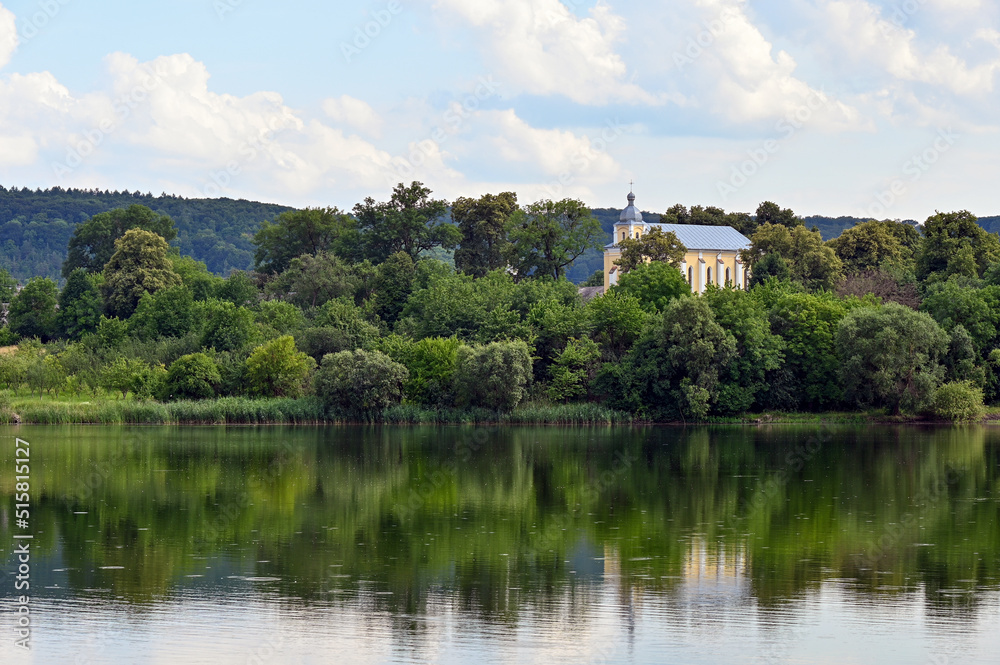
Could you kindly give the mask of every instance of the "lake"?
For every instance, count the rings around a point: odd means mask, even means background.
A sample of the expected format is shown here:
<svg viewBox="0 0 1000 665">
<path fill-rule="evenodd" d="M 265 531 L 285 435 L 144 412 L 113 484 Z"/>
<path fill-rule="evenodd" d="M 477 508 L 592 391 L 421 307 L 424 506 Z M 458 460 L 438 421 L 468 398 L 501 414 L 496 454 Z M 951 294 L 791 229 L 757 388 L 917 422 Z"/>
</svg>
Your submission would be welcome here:
<svg viewBox="0 0 1000 665">
<path fill-rule="evenodd" d="M 200 663 L 445 663 L 996 664 L 1000 655 L 1000 429 L 976 426 L 947 428 L 768 425 L 756 427 L 641 428 L 445 427 L 0 427 L 0 557 L 4 603 L 0 609 L 0 662 L 7 664 Z M 16 646 L 18 546 L 30 542 L 30 653 Z M 25 531 L 15 520 L 15 436 L 30 444 L 30 524 Z"/>
</svg>

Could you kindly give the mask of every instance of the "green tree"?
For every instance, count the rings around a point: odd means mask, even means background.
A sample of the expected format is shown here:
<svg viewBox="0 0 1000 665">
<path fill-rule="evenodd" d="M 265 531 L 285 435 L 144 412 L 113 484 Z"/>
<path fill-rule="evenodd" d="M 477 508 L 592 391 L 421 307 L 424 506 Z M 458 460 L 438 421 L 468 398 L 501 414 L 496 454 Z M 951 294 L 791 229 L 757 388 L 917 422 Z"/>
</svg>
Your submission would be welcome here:
<svg viewBox="0 0 1000 665">
<path fill-rule="evenodd" d="M 44 342 L 52 338 L 57 332 L 57 315 L 56 311 L 58 288 L 53 280 L 46 278 L 32 278 L 11 301 L 7 316 L 9 328 L 14 333 L 23 337 L 36 337 Z"/>
<path fill-rule="evenodd" d="M 115 242 L 115 252 L 104 267 L 104 282 L 102 286 L 106 309 L 110 315 L 127 318 L 134 312 L 143 294 L 151 294 L 168 287 L 180 284 L 182 280 L 167 257 L 168 246 L 165 239 L 152 232 L 139 229 L 131 229 Z"/>
<path fill-rule="evenodd" d="M 4 269 L 0 269 L 0 304 L 9 304 L 17 292 L 17 288 L 18 284 L 17 280 L 12 277 L 8 271 Z"/>
<path fill-rule="evenodd" d="M 618 245 L 621 250 L 621 257 L 615 262 L 623 273 L 628 273 L 648 262 L 663 262 L 678 270 L 687 250 L 673 232 L 654 227 L 651 231 L 639 238 L 628 238 L 618 241 Z"/>
<path fill-rule="evenodd" d="M 62 335 L 71 340 L 79 340 L 84 334 L 95 332 L 103 311 L 103 302 L 95 278 L 82 269 L 76 269 L 70 275 L 59 297 L 59 311 L 57 317 L 57 327 Z"/>
<path fill-rule="evenodd" d="M 911 225 L 888 220 L 882 221 L 871 220 L 847 229 L 838 237 L 827 242 L 841 260 L 847 273 L 854 274 L 877 270 L 888 264 L 898 264 L 912 261 L 920 240 L 919 232 Z"/>
<path fill-rule="evenodd" d="M 458 351 L 454 381 L 458 405 L 463 406 L 481 407 L 500 411 L 511 411 L 526 398 L 533 373 L 530 348 L 523 340 L 494 342 L 485 346 L 462 346 Z"/>
<path fill-rule="evenodd" d="M 838 370 L 840 362 L 837 356 L 836 341 L 837 329 L 841 320 L 848 313 L 848 306 L 829 294 L 792 293 L 782 296 L 769 313 L 772 331 L 785 341 L 786 372 L 771 378 L 770 389 L 772 393 L 779 392 L 788 397 L 786 404 L 772 398 L 771 407 L 821 409 L 834 407 L 840 403 L 843 395 Z"/>
<path fill-rule="evenodd" d="M 585 308 L 591 327 L 591 336 L 601 347 L 604 359 L 610 361 L 618 361 L 628 352 L 640 337 L 652 318 L 644 309 L 641 302 L 635 296 L 613 289 L 607 293 L 588 302 Z"/>
<path fill-rule="evenodd" d="M 400 403 L 403 395 L 402 387 L 409 375 L 406 368 L 379 351 L 366 351 L 358 349 L 354 351 L 345 351 L 325 356 L 315 376 L 314 383 L 316 393 L 327 407 L 342 410 L 353 415 L 367 415 L 379 412 L 386 408 Z"/>
<path fill-rule="evenodd" d="M 251 394 L 268 397 L 299 397 L 303 391 L 310 372 L 315 363 L 312 358 L 296 349 L 294 339 L 290 336 L 282 336 L 256 348 L 247 359 L 247 376 Z"/>
<path fill-rule="evenodd" d="M 252 240 L 256 247 L 255 262 L 257 270 L 265 273 L 278 274 L 288 269 L 292 260 L 303 255 L 316 255 L 323 251 L 351 258 L 358 240 L 357 222 L 350 216 L 335 208 L 308 208 L 279 214 L 274 223 L 265 221 Z"/>
<path fill-rule="evenodd" d="M 408 402 L 428 406 L 450 406 L 454 401 L 453 378 L 457 361 L 458 350 L 463 344 L 455 338 L 426 338 L 416 342 L 397 335 L 392 335 L 380 341 L 380 349 L 395 361 L 404 365 L 410 374 L 403 386 L 404 396 Z"/>
<path fill-rule="evenodd" d="M 260 337 L 253 312 L 245 307 L 238 307 L 227 301 L 211 300 L 201 305 L 201 317 L 205 322 L 200 345 L 206 349 L 211 348 L 217 351 L 238 351 L 251 345 Z"/>
<path fill-rule="evenodd" d="M 216 362 L 208 355 L 204 353 L 195 353 L 180 357 L 171 364 L 168 370 L 163 390 L 167 399 L 207 399 L 215 397 L 218 389 L 222 382 L 222 378 Z"/>
<path fill-rule="evenodd" d="M 144 392 L 149 381 L 151 372 L 150 366 L 138 358 L 128 358 L 119 356 L 103 369 L 100 378 L 100 386 L 107 390 L 121 393 L 123 400 L 130 391 L 138 395 Z"/>
<path fill-rule="evenodd" d="M 934 275 L 941 280 L 953 275 L 972 277 L 981 277 L 989 266 L 1000 261 L 1000 239 L 995 233 L 989 233 L 979 226 L 977 218 L 967 211 L 938 213 L 928 218 L 924 225 L 924 240 L 917 255 L 916 272 L 918 280 L 925 280 Z"/>
<path fill-rule="evenodd" d="M 460 197 L 452 205 L 452 219 L 461 233 L 461 240 L 455 254 L 455 263 L 458 270 L 477 278 L 485 276 L 489 271 L 505 268 L 507 264 L 506 255 L 509 243 L 508 232 L 511 219 L 518 209 L 516 193 L 504 192 L 498 195 L 487 194 L 477 199 Z"/>
<path fill-rule="evenodd" d="M 791 274 L 786 261 L 782 258 L 780 254 L 772 252 L 767 254 L 757 262 L 753 269 L 748 285 L 751 289 L 773 278 L 782 281 L 791 279 Z"/>
<path fill-rule="evenodd" d="M 269 295 L 281 297 L 301 307 L 317 307 L 332 299 L 353 295 L 358 285 L 358 281 L 347 263 L 333 254 L 321 251 L 318 255 L 303 255 L 292 260 L 287 270 L 267 286 Z"/>
<path fill-rule="evenodd" d="M 431 190 L 415 180 L 408 187 L 401 183 L 394 188 L 390 202 L 377 202 L 369 197 L 354 207 L 354 214 L 358 222 L 364 256 L 377 264 L 382 262 L 396 252 L 405 252 L 414 260 L 424 253 L 439 247 L 450 249 L 457 245 L 461 237 L 460 231 L 452 224 L 441 221 L 448 209 L 445 201 L 430 198 Z"/>
<path fill-rule="evenodd" d="M 196 326 L 194 300 L 190 291 L 185 285 L 180 284 L 160 290 L 153 294 L 147 293 L 143 294 L 135 311 L 128 321 L 129 332 L 138 337 L 146 339 L 181 337 L 191 332 Z"/>
<path fill-rule="evenodd" d="M 184 285 L 190 290 L 195 301 L 204 301 L 215 296 L 218 289 L 223 283 L 222 278 L 209 272 L 205 264 L 188 256 L 171 255 L 169 257 L 174 271 L 179 275 Z"/>
<path fill-rule="evenodd" d="M 718 324 L 731 335 L 736 343 L 736 353 L 720 375 L 720 383 L 717 390 L 716 411 L 722 414 L 731 415 L 739 414 L 761 405 L 761 401 L 769 386 L 769 375 L 783 367 L 785 342 L 772 332 L 766 308 L 756 294 L 733 288 L 709 288 L 704 295 Z"/>
<path fill-rule="evenodd" d="M 385 262 L 378 266 L 376 275 L 373 281 L 373 293 L 371 297 L 371 305 L 376 315 L 389 326 L 393 326 L 398 319 L 412 291 L 416 270 L 415 265 L 409 254 L 402 252 L 398 252 L 388 257 Z"/>
<path fill-rule="evenodd" d="M 553 362 L 550 369 L 551 379 L 548 388 L 548 396 L 554 401 L 569 401 L 587 396 L 588 387 L 595 377 L 598 369 L 601 356 L 600 347 L 592 340 L 585 337 L 580 339 L 571 338 L 562 351 Z"/>
<path fill-rule="evenodd" d="M 512 217 L 509 230 L 508 262 L 518 278 L 549 276 L 558 280 L 564 276 L 566 268 L 587 251 L 602 248 L 605 235 L 599 222 L 581 201 L 565 199 L 557 202 L 543 200 L 527 206 Z"/>
<path fill-rule="evenodd" d="M 243 271 L 235 271 L 216 288 L 215 297 L 221 300 L 229 301 L 238 306 L 249 307 L 255 306 L 260 301 L 260 293 L 254 281 L 249 274 Z"/>
<path fill-rule="evenodd" d="M 691 288 L 677 267 L 670 263 L 656 262 L 640 265 L 620 277 L 618 284 L 610 290 L 635 297 L 646 311 L 656 314 L 664 311 L 674 300 L 691 295 Z"/>
<path fill-rule="evenodd" d="M 67 260 L 63 263 L 62 273 L 67 279 L 74 269 L 81 268 L 90 273 L 101 272 L 118 248 L 116 244 L 129 230 L 140 229 L 156 234 L 168 242 L 176 238 L 177 232 L 170 217 L 159 214 L 142 205 L 132 205 L 125 209 L 117 209 L 95 215 L 90 219 L 77 226 L 69 243 Z"/>
<path fill-rule="evenodd" d="M 940 385 L 935 394 L 933 412 L 939 417 L 952 422 L 972 421 L 978 419 L 982 416 L 984 395 L 982 389 L 972 382 L 954 381 Z"/>
<path fill-rule="evenodd" d="M 776 204 L 769 201 L 765 201 L 760 204 L 756 212 L 756 222 L 758 226 L 766 224 L 772 224 L 784 226 L 790 229 L 803 225 L 802 219 L 796 215 L 791 209 L 782 209 Z"/>
<path fill-rule="evenodd" d="M 763 223 L 751 238 L 751 248 L 741 251 L 741 258 L 753 275 L 757 265 L 767 254 L 777 254 L 786 262 L 794 280 L 798 281 L 810 289 L 832 290 L 842 275 L 842 263 L 832 248 L 824 244 L 819 231 L 809 231 L 803 226 L 797 226 L 790 229 L 782 224 Z"/>
<path fill-rule="evenodd" d="M 949 337 L 930 316 L 894 303 L 877 308 L 859 308 L 847 314 L 839 324 L 837 332 L 837 351 L 840 362 L 840 375 L 846 398 L 861 408 L 888 407 L 895 415 L 904 411 L 915 412 L 932 406 L 934 393 L 944 377 L 945 369 L 941 362 L 948 350 Z"/>
<path fill-rule="evenodd" d="M 300 308 L 290 303 L 276 300 L 259 302 L 256 313 L 257 322 L 272 328 L 280 334 L 286 334 L 301 329 L 305 323 L 305 318 Z"/>
</svg>

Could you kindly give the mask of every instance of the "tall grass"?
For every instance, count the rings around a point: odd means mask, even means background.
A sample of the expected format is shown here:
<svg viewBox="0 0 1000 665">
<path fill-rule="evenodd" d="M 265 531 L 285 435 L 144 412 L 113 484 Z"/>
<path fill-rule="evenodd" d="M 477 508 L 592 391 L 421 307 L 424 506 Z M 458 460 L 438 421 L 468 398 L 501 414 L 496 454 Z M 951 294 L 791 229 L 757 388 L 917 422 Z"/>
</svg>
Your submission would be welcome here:
<svg viewBox="0 0 1000 665">
<path fill-rule="evenodd" d="M 397 424 L 466 424 L 489 423 L 525 424 L 626 424 L 635 422 L 634 416 L 595 404 L 527 405 L 507 414 L 480 408 L 459 409 L 453 408 L 433 409 L 407 404 L 391 407 L 381 412 L 358 414 L 328 412 L 315 397 L 295 399 L 252 399 L 241 397 L 226 397 L 213 400 L 165 402 L 123 400 L 103 400 L 73 403 L 24 400 L 16 402 L 8 412 L 0 408 L 0 422 L 16 422 L 15 412 L 23 424 L 173 424 L 224 425 L 349 423 L 354 422 Z"/>
</svg>

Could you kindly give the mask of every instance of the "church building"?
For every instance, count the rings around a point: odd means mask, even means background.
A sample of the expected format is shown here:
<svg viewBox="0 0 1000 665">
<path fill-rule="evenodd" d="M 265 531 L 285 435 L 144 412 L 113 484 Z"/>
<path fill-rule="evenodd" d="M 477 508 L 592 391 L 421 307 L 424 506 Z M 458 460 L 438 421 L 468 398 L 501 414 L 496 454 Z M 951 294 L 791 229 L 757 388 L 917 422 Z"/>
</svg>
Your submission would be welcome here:
<svg viewBox="0 0 1000 665">
<path fill-rule="evenodd" d="M 617 243 L 625 238 L 638 238 L 655 228 L 674 233 L 688 251 L 679 267 L 694 293 L 703 293 L 708 284 L 733 285 L 737 288 L 747 288 L 748 276 L 739 257 L 739 250 L 750 248 L 750 240 L 730 226 L 671 224 L 655 224 L 643 222 L 642 213 L 634 206 L 635 195 L 631 192 L 628 196 L 628 206 L 621 213 L 619 222 L 615 225 L 612 243 L 605 246 L 604 259 L 604 291 L 618 283 L 619 267 L 614 264 L 622 255 Z"/>
</svg>

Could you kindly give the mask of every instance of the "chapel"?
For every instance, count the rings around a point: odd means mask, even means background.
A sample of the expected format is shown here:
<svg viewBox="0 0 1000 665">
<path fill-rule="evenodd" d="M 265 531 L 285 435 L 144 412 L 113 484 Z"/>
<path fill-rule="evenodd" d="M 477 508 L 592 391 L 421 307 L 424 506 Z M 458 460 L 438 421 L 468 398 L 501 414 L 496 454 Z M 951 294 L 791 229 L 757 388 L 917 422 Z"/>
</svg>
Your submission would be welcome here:
<svg viewBox="0 0 1000 665">
<path fill-rule="evenodd" d="M 739 251 L 750 247 L 750 240 L 730 226 L 694 225 L 680 224 L 658 224 L 644 222 L 642 214 L 635 206 L 635 194 L 630 192 L 628 196 L 628 205 L 621 213 L 619 222 L 615 224 L 612 242 L 604 247 L 604 291 L 618 283 L 619 269 L 615 262 L 622 256 L 618 242 L 627 238 L 639 238 L 656 227 L 673 233 L 688 250 L 679 268 L 694 293 L 702 293 L 709 284 L 725 285 L 729 284 L 741 289 L 747 286 L 748 276 L 739 256 Z"/>
</svg>

